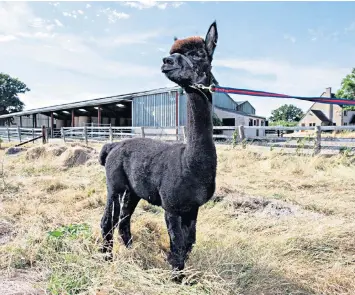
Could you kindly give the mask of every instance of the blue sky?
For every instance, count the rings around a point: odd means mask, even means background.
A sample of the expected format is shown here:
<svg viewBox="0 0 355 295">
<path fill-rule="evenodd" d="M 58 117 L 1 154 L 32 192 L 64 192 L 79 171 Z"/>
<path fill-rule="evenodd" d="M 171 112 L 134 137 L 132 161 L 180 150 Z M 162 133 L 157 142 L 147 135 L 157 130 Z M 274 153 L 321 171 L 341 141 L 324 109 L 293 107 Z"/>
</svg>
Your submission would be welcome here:
<svg viewBox="0 0 355 295">
<path fill-rule="evenodd" d="M 332 87 L 333 91 L 339 88 L 342 78 L 354 68 L 355 52 L 355 2 L 347 2 L 162 2 L 145 1 L 137 2 L 0 2 L 0 70 L 20 78 L 31 88 L 31 92 L 21 96 L 27 109 L 99 97 L 174 85 L 160 72 L 161 60 L 167 54 L 175 36 L 181 38 L 193 35 L 204 36 L 211 22 L 217 20 L 219 39 L 213 63 L 213 71 L 220 84 L 224 86 L 262 90 L 302 96 L 319 96 L 326 87 Z M 255 107 L 258 115 L 269 116 L 271 111 L 284 103 L 292 103 L 306 110 L 312 103 L 289 99 L 279 99 L 233 96 L 237 100 L 248 99 Z"/>
</svg>

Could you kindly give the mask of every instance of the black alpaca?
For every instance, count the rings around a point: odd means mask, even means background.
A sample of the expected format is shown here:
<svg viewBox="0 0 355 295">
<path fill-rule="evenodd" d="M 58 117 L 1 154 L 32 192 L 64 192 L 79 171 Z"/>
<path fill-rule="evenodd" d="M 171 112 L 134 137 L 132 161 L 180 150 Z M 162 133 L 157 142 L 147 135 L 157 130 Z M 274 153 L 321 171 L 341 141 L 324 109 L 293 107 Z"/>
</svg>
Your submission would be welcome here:
<svg viewBox="0 0 355 295">
<path fill-rule="evenodd" d="M 112 254 L 113 238 L 113 228 L 118 225 L 119 233 L 124 243 L 128 248 L 131 244 L 131 236 L 130 225 L 131 217 L 140 199 L 143 199 L 154 205 L 161 206 L 165 211 L 165 219 L 170 239 L 170 253 L 168 260 L 174 269 L 183 270 L 187 256 L 191 250 L 196 238 L 196 224 L 199 207 L 211 199 L 215 191 L 215 183 L 217 160 L 216 151 L 212 135 L 213 131 L 211 107 L 212 95 L 209 91 L 195 86 L 198 84 L 208 86 L 212 83 L 211 64 L 218 37 L 216 21 L 210 27 L 204 41 L 201 37 L 191 37 L 180 40 L 176 39 L 170 51 L 170 56 L 163 59 L 162 71 L 169 79 L 182 87 L 187 94 L 187 144 L 177 143 L 172 144 L 147 138 L 140 138 L 128 139 L 117 143 L 105 144 L 100 153 L 100 164 L 105 166 L 107 187 L 107 202 L 101 223 L 102 235 L 104 240 L 103 252 L 108 252 L 110 259 Z"/>
</svg>

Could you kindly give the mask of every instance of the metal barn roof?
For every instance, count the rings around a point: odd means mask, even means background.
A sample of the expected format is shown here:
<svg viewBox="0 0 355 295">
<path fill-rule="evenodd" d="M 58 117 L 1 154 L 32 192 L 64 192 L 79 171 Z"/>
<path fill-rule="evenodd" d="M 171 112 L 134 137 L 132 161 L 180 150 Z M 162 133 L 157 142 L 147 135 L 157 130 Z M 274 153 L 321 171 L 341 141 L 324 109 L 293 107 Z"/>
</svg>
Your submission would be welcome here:
<svg viewBox="0 0 355 295">
<path fill-rule="evenodd" d="M 74 109 L 104 105 L 110 104 L 122 101 L 132 101 L 133 98 L 141 96 L 163 93 L 171 91 L 176 91 L 180 89 L 179 85 L 174 87 L 170 87 L 160 88 L 152 90 L 132 93 L 113 96 L 93 99 L 89 100 L 81 101 L 70 103 L 39 108 L 13 113 L 2 115 L 0 115 L 0 119 L 8 118 L 15 116 L 22 116 L 41 113 L 45 113 L 58 111 L 63 110 Z"/>
</svg>

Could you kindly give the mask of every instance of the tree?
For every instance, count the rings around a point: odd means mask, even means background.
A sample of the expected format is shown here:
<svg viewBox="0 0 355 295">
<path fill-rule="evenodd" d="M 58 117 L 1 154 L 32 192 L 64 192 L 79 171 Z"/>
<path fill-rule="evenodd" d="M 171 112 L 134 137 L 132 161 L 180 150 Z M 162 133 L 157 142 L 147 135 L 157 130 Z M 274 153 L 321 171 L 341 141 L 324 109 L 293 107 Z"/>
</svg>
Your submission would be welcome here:
<svg viewBox="0 0 355 295">
<path fill-rule="evenodd" d="M 341 84 L 341 88 L 336 92 L 335 96 L 338 98 L 342 98 L 351 100 L 355 100 L 355 68 L 353 68 L 350 74 L 346 75 L 346 77 L 342 80 Z M 355 110 L 355 106 L 344 106 L 344 109 L 351 110 Z"/>
<path fill-rule="evenodd" d="M 270 121 L 274 122 L 278 121 L 291 122 L 299 122 L 303 115 L 303 111 L 299 108 L 291 104 L 290 105 L 284 104 L 286 105 L 283 105 L 277 109 L 272 111 L 270 119 Z"/>
<path fill-rule="evenodd" d="M 9 75 L 4 73 L 0 73 L 0 114 L 5 114 L 22 111 L 25 105 L 19 98 L 17 94 L 24 93 L 31 90 L 21 81 L 17 78 L 14 78 Z"/>
</svg>

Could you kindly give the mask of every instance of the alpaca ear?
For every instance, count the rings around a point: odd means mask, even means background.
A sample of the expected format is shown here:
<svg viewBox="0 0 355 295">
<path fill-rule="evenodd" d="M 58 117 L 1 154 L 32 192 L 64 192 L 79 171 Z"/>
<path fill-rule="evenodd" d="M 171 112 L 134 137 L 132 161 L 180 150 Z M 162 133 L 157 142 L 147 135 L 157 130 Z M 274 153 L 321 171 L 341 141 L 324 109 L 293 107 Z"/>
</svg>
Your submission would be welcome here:
<svg viewBox="0 0 355 295">
<path fill-rule="evenodd" d="M 178 40 L 178 39 L 175 35 L 174 40 L 174 41 Z"/>
<path fill-rule="evenodd" d="M 212 59 L 213 54 L 215 49 L 217 45 L 218 35 L 216 21 L 214 21 L 209 28 L 205 39 L 205 43 L 208 55 Z"/>
</svg>

